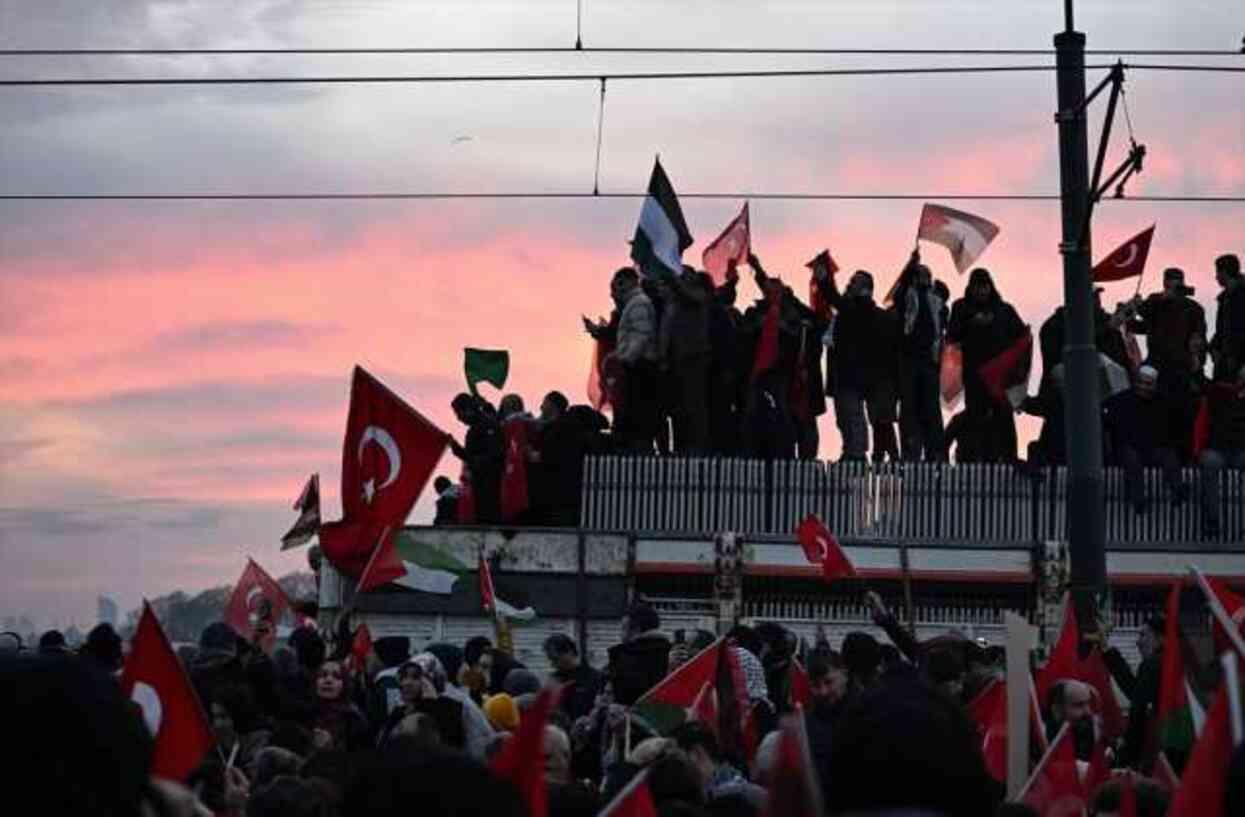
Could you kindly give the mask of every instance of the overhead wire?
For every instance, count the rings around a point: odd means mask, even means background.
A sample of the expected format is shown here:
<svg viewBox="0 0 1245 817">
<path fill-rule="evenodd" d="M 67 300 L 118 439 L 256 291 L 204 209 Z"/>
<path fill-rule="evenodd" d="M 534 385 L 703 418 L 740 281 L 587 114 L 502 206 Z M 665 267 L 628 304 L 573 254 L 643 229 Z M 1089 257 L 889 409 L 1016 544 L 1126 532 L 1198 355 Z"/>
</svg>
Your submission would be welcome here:
<svg viewBox="0 0 1245 817">
<path fill-rule="evenodd" d="M 36 79 L 0 79 L 0 87 L 230 85 L 269 84 L 481 83 L 486 82 L 561 82 L 596 81 L 603 78 L 618 81 L 817 77 L 822 76 L 884 76 L 1043 72 L 1060 70 L 1056 65 L 995 65 L 991 66 L 935 66 L 880 68 L 827 68 L 725 71 L 606 72 L 553 74 L 520 73 L 516 74 L 378 75 L 342 76 L 338 75 L 267 77 L 135 77 Z M 1179 65 L 1172 64 L 1123 64 L 1126 70 L 1183 71 L 1245 73 L 1245 66 Z M 1115 66 L 1108 64 L 1085 65 L 1085 70 L 1109 70 Z"/>
<path fill-rule="evenodd" d="M 581 53 L 585 54 L 722 55 L 797 55 L 958 56 L 1054 56 L 1055 49 L 993 48 L 797 48 L 733 47 L 582 47 L 578 45 L 574 47 L 403 47 L 322 47 L 187 48 L 26 48 L 0 49 L 0 57 L 83 56 L 222 56 L 273 55 L 309 56 L 326 55 L 511 55 Z M 1242 51 L 1207 49 L 1128 49 L 1086 49 L 1084 54 L 1098 56 L 1184 56 L 1241 57 Z M 581 21 L 577 19 L 577 43 L 582 43 Z"/>
<path fill-rule="evenodd" d="M 273 200 L 312 201 L 357 200 L 497 200 L 520 199 L 644 199 L 648 192 L 607 192 L 560 191 L 498 192 L 363 191 L 359 192 L 184 193 L 88 193 L 0 194 L 0 201 L 265 201 Z M 1059 201 L 1059 194 L 948 193 L 815 193 L 737 191 L 733 192 L 679 192 L 679 199 L 702 199 L 798 201 L 1000 201 L 1033 202 Z M 1190 203 L 1245 203 L 1245 195 L 1141 195 L 1104 199 L 1113 202 Z"/>
</svg>

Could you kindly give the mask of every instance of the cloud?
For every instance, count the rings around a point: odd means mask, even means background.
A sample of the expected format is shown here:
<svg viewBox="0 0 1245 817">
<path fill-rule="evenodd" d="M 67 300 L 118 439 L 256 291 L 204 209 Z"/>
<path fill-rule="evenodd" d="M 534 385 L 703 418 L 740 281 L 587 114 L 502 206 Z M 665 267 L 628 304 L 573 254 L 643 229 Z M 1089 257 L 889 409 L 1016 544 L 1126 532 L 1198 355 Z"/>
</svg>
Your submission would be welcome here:
<svg viewBox="0 0 1245 817">
<path fill-rule="evenodd" d="M 145 351 L 166 354 L 197 350 L 202 348 L 244 350 L 252 346 L 295 346 L 312 338 L 337 333 L 341 328 L 325 324 L 307 324 L 301 325 L 279 320 L 257 320 L 241 322 L 222 322 L 196 325 L 162 332 L 150 340 Z"/>
<path fill-rule="evenodd" d="M 10 465 L 22 459 L 29 454 L 52 445 L 54 441 L 47 438 L 36 438 L 32 439 L 14 439 L 0 440 L 0 465 Z"/>
</svg>

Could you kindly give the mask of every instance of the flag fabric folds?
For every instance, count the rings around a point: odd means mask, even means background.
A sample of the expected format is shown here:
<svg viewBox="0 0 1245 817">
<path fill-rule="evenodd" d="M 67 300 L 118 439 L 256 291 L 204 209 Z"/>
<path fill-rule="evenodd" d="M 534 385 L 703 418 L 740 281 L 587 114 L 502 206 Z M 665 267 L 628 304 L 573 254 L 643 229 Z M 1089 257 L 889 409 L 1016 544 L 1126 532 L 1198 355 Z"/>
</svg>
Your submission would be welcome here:
<svg viewBox="0 0 1245 817">
<path fill-rule="evenodd" d="M 820 788 L 808 744 L 803 711 L 797 708 L 796 714 L 786 718 L 782 726 L 767 797 L 763 813 L 764 817 L 820 817 L 823 813 Z"/>
<path fill-rule="evenodd" d="M 1070 727 L 1065 723 L 1025 785 L 1018 799 L 1035 810 L 1042 817 L 1079 817 L 1084 811 L 1089 799 L 1079 777 L 1073 737 Z"/>
<path fill-rule="evenodd" d="M 536 617 L 536 612 L 530 606 L 520 609 L 497 596 L 488 562 L 481 552 L 478 563 L 478 577 L 480 589 L 482 607 L 484 611 L 497 617 L 514 620 L 528 621 Z"/>
<path fill-rule="evenodd" d="M 388 583 L 402 579 L 406 572 L 405 566 L 396 549 L 394 529 L 386 526 L 380 533 L 371 556 L 359 576 L 357 586 L 357 592 L 365 592 Z"/>
<path fill-rule="evenodd" d="M 817 267 L 824 266 L 827 270 L 827 274 L 832 277 L 839 271 L 839 267 L 830 254 L 828 250 L 824 250 L 804 265 L 814 271 L 810 274 L 809 291 L 809 302 L 811 310 L 824 320 L 830 320 L 833 312 L 833 307 L 822 295 L 817 279 Z"/>
<path fill-rule="evenodd" d="M 755 382 L 757 378 L 774 367 L 778 361 L 780 348 L 779 339 L 781 308 L 781 289 L 775 282 L 767 284 L 765 295 L 766 309 L 759 340 L 755 351 L 754 362 L 750 377 L 750 382 Z"/>
<path fill-rule="evenodd" d="M 1024 332 L 1013 344 L 979 368 L 979 374 L 987 391 L 996 402 L 1014 409 L 1019 407 L 1027 396 L 1028 384 L 1031 369 L 1033 353 L 1033 338 L 1031 330 L 1027 326 Z"/>
<path fill-rule="evenodd" d="M 857 574 L 854 567 L 835 538 L 815 515 L 809 515 L 797 527 L 796 535 L 804 551 L 806 558 L 811 564 L 821 564 L 824 579 L 829 583 L 842 578 L 855 578 Z"/>
<path fill-rule="evenodd" d="M 1184 590 L 1182 581 L 1175 581 L 1169 593 L 1166 611 L 1166 626 L 1160 673 L 1160 683 L 1156 717 L 1158 750 L 1168 754 L 1168 759 L 1175 768 L 1179 769 L 1201 732 L 1205 719 L 1205 711 L 1200 697 L 1201 690 L 1196 678 L 1196 658 L 1180 621 L 1181 597 Z"/>
<path fill-rule="evenodd" d="M 504 466 L 500 486 L 500 508 L 503 521 L 512 522 L 528 510 L 530 503 L 527 456 L 530 450 L 528 438 L 528 424 L 523 418 L 515 417 L 505 422 L 503 426 L 505 445 Z"/>
<path fill-rule="evenodd" d="M 1091 706 L 1096 715 L 1101 717 L 1104 734 L 1111 739 L 1123 734 L 1125 725 L 1123 712 L 1115 695 L 1113 683 L 1100 650 L 1095 646 L 1084 659 L 1080 657 L 1079 649 L 1081 638 L 1074 608 L 1069 598 L 1065 603 L 1064 618 L 1058 639 L 1047 662 L 1037 674 L 1036 690 L 1040 700 L 1046 701 L 1051 688 L 1060 680 L 1076 680 L 1088 684 L 1095 691 L 1095 698 Z"/>
<path fill-rule="evenodd" d="M 120 681 L 122 692 L 141 708 L 144 722 L 154 741 L 151 771 L 153 775 L 184 782 L 215 743 L 215 736 L 201 703 L 183 667 L 149 604 L 145 602 Z"/>
<path fill-rule="evenodd" d="M 922 211 L 918 231 L 918 239 L 940 244 L 949 250 L 957 270 L 961 274 L 965 273 L 981 255 L 1000 231 L 997 225 L 979 216 L 940 205 L 926 203 Z"/>
<path fill-rule="evenodd" d="M 1143 274 L 1156 224 L 1143 231 L 1115 250 L 1093 267 L 1092 273 L 1093 281 L 1099 283 L 1117 281 L 1139 276 Z"/>
<path fill-rule="evenodd" d="M 235 587 L 225 608 L 224 620 L 242 637 L 249 640 L 255 636 L 257 626 L 265 622 L 269 625 L 267 638 L 270 642 L 275 641 L 275 628 L 291 605 L 287 596 L 276 581 L 255 562 L 248 558 L 246 566 Z"/>
<path fill-rule="evenodd" d="M 745 262 L 751 250 L 750 240 L 749 205 L 745 202 L 741 211 L 714 241 L 707 246 L 702 255 L 702 263 L 705 270 L 713 278 L 715 286 L 719 287 L 738 280 L 737 266 Z"/>
<path fill-rule="evenodd" d="M 657 812 L 648 783 L 649 770 L 646 768 L 634 777 L 596 817 L 657 817 Z"/>
<path fill-rule="evenodd" d="M 490 764 L 491 771 L 500 778 L 510 781 L 514 785 L 525 805 L 528 817 L 548 817 L 547 787 L 544 777 L 544 760 L 543 742 L 545 725 L 559 695 L 559 689 L 547 687 L 540 691 L 534 704 L 522 714 L 516 734 L 507 741 Z"/>
<path fill-rule="evenodd" d="M 721 701 L 718 686 L 718 671 L 721 664 L 734 660 L 723 638 L 719 638 L 667 676 L 638 699 L 631 708 L 630 716 L 656 735 L 667 734 L 689 719 L 694 710 L 701 719 L 710 711 L 718 714 L 729 702 Z M 707 686 L 709 693 L 702 695 Z"/>
<path fill-rule="evenodd" d="M 312 474 L 292 508 L 300 512 L 300 516 L 292 527 L 282 538 L 282 551 L 298 547 L 306 543 L 317 534 L 321 524 L 320 507 L 319 474 Z"/>
<path fill-rule="evenodd" d="M 1194 746 L 1168 811 L 1166 817 L 1234 817 L 1226 814 L 1224 805 L 1229 767 L 1234 750 L 1229 709 L 1229 685 L 1223 682 L 1207 714 L 1205 728 Z"/>
<path fill-rule="evenodd" d="M 448 551 L 424 540 L 416 534 L 408 531 L 399 531 L 395 536 L 396 550 L 405 570 L 405 575 L 395 580 L 396 584 L 413 590 L 444 595 L 450 594 L 461 575 L 468 572 L 470 567 Z"/>
<path fill-rule="evenodd" d="M 374 552 L 383 529 L 401 527 L 440 459 L 448 443 L 448 436 L 407 404 L 361 367 L 354 370 L 342 463 L 342 520 L 321 526 L 320 541 L 324 554 L 336 568 L 350 576 L 358 576 Z"/>
<path fill-rule="evenodd" d="M 592 348 L 592 359 L 587 388 L 587 394 L 590 404 L 596 411 L 603 411 L 607 406 L 614 407 L 618 401 L 610 380 L 606 362 L 615 347 L 613 343 L 603 339 L 595 339 Z"/>
<path fill-rule="evenodd" d="M 693 242 L 674 190 L 658 158 L 655 163 L 631 248 L 631 257 L 646 278 L 678 275 L 682 268 L 682 254 Z"/>
<path fill-rule="evenodd" d="M 472 348 L 464 348 L 464 369 L 466 381 L 469 391 L 474 395 L 478 395 L 477 386 L 480 382 L 486 382 L 498 389 L 503 388 L 508 376 L 510 362 L 508 350 L 488 350 Z"/>
</svg>

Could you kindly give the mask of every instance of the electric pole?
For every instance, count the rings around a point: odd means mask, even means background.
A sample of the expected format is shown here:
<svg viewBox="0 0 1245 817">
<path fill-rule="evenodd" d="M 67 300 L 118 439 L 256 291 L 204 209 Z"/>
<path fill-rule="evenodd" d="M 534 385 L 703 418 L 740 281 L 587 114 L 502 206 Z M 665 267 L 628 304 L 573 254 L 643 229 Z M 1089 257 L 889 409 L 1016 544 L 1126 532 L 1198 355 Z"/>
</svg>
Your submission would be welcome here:
<svg viewBox="0 0 1245 817">
<path fill-rule="evenodd" d="M 1106 592 L 1103 496 L 1102 428 L 1099 388 L 1099 363 L 1094 331 L 1095 320 L 1090 257 L 1090 229 L 1086 216 L 1090 203 L 1085 75 L 1085 35 L 1074 29 L 1072 0 L 1065 0 L 1065 30 L 1055 35 L 1061 196 L 1065 323 L 1065 345 L 1064 350 L 1066 438 L 1068 458 L 1067 509 L 1072 596 L 1083 634 L 1095 629 L 1097 602 Z"/>
</svg>

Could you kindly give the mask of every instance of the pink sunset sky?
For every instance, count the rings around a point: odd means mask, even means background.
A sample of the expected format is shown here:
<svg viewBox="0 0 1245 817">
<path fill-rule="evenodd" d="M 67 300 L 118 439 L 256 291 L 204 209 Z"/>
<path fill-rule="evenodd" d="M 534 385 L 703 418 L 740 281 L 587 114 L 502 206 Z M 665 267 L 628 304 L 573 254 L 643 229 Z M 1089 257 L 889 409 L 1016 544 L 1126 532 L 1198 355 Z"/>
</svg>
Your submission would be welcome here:
<svg viewBox="0 0 1245 817">
<path fill-rule="evenodd" d="M 578 318 L 608 313 L 608 274 L 625 262 L 639 199 L 401 202 L 0 202 L 0 615 L 28 612 L 47 622 L 93 624 L 96 595 L 112 595 L 128 610 L 144 596 L 232 582 L 249 554 L 277 575 L 304 565 L 304 552 L 279 553 L 279 536 L 295 518 L 289 506 L 312 470 L 321 473 L 325 518 L 334 518 L 351 366 L 361 363 L 457 436 L 447 402 L 462 387 L 462 347 L 507 348 L 512 355 L 511 389 L 534 405 L 551 388 L 583 401 L 589 348 Z M 539 84 L 0 88 L 0 193 L 359 191 L 591 191 L 599 88 L 595 81 Z M 678 191 L 942 193 L 1057 193 L 1054 74 L 1024 74 L 613 82 L 607 88 L 601 191 L 642 191 L 657 152 Z M 0 48 L 567 46 L 575 41 L 575 2 L 293 2 L 0 0 Z M 938 48 L 1046 48 L 1062 23 L 1062 2 L 657 2 L 584 0 L 584 45 Z M 1035 63 L 1044 57 L 693 56 L 548 54 L 497 56 L 0 57 L 0 78 L 300 74 L 570 72 Z M 1126 88 L 1136 136 L 1150 151 L 1130 194 L 1245 195 L 1245 104 L 1241 75 L 1134 71 Z M 752 201 L 753 246 L 769 269 L 804 288 L 803 261 L 828 246 L 842 267 L 871 269 L 884 288 L 909 253 L 921 202 Z M 1096 256 L 1157 221 L 1145 290 L 1153 290 L 1164 266 L 1181 266 L 1214 321 L 1213 257 L 1245 250 L 1245 205 L 1108 202 L 1095 217 Z M 1236 50 L 1244 32 L 1239 1 L 1118 3 L 1078 2 L 1077 23 L 1093 48 Z M 1062 299 L 1057 202 L 959 202 L 1002 226 L 983 259 L 1007 299 L 1036 327 Z M 695 260 L 743 202 L 686 200 Z M 924 254 L 957 297 L 964 288 L 945 251 L 929 245 Z M 1242 65 L 1241 57 L 1140 58 L 1133 61 Z M 838 432 L 824 417 L 822 457 L 837 455 Z M 1108 165 L 1123 159 L 1128 133 L 1120 118 Z M 1133 283 L 1109 285 L 1108 304 L 1131 297 Z M 431 515 L 426 496 L 411 520 Z"/>
</svg>

